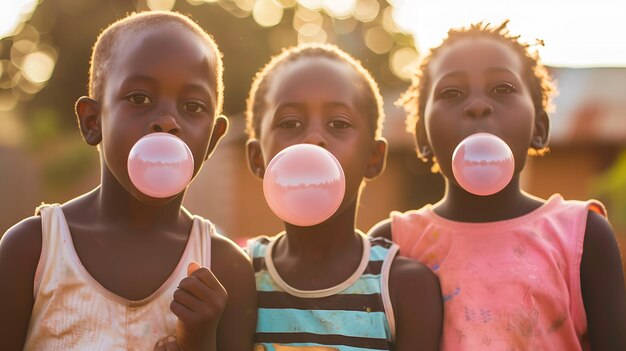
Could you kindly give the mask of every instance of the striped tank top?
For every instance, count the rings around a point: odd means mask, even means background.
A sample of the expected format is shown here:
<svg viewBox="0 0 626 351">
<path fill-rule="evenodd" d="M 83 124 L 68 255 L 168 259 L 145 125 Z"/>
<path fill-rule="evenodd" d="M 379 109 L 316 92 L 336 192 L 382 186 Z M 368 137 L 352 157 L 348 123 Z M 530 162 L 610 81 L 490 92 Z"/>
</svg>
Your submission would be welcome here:
<svg viewBox="0 0 626 351">
<path fill-rule="evenodd" d="M 258 318 L 255 336 L 255 351 L 286 351 L 290 350 L 317 351 L 337 350 L 346 351 L 379 350 L 392 350 L 395 333 L 395 325 L 388 285 L 391 264 L 398 251 L 398 246 L 383 238 L 370 238 L 359 232 L 363 242 L 363 254 L 358 268 L 348 279 L 336 286 L 320 290 L 301 290 L 291 287 L 280 277 L 272 260 L 272 247 L 284 233 L 271 238 L 265 236 L 253 239 L 248 242 L 248 253 L 252 257 L 255 271 L 258 306 Z"/>
</svg>

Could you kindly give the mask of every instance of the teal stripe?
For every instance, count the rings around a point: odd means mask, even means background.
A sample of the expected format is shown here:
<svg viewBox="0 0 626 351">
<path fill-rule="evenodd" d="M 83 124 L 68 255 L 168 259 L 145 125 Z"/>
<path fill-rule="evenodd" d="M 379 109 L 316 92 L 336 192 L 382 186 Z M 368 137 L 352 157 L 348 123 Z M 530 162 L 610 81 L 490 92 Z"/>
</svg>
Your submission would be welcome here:
<svg viewBox="0 0 626 351">
<path fill-rule="evenodd" d="M 312 343 L 287 343 L 285 344 L 280 344 L 280 345 L 296 347 L 318 346 L 332 347 L 337 349 L 341 351 L 371 351 L 371 349 L 339 345 L 327 345 Z M 258 343 L 257 345 L 261 345 L 265 346 L 265 351 L 276 351 L 273 345 L 268 343 Z M 302 349 L 301 351 L 306 351 L 306 349 Z"/>
<path fill-rule="evenodd" d="M 380 246 L 372 246 L 370 250 L 370 261 L 383 261 L 388 253 L 388 249 L 385 248 Z"/>
<path fill-rule="evenodd" d="M 267 245 L 261 245 L 260 241 L 255 241 L 252 247 L 252 251 L 251 256 L 253 258 L 261 258 L 265 256 Z"/>
<path fill-rule="evenodd" d="M 387 339 L 388 329 L 385 314 L 381 312 L 349 311 L 335 310 L 308 310 L 286 309 L 271 309 L 259 308 L 258 312 L 257 333 L 299 333 L 297 332 L 331 335 L 341 335 L 348 336 Z"/>
<path fill-rule="evenodd" d="M 383 261 L 388 251 L 389 250 L 385 248 L 380 246 L 373 246 L 370 250 L 370 261 Z M 255 258 L 265 257 L 266 250 L 268 245 L 262 245 L 259 241 L 255 241 L 253 247 L 252 257 Z"/>
<path fill-rule="evenodd" d="M 352 285 L 337 294 L 370 294 L 381 293 L 380 280 L 380 275 L 368 275 L 364 275 Z M 256 290 L 259 291 L 269 292 L 274 291 L 284 291 L 274 281 L 266 270 L 263 270 L 255 273 L 256 279 Z"/>
</svg>

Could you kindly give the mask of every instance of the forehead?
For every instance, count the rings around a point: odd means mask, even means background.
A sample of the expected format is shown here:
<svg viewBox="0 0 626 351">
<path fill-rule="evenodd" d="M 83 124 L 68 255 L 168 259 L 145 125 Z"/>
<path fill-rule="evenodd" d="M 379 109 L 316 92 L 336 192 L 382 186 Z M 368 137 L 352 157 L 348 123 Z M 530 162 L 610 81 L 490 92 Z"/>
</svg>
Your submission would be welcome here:
<svg viewBox="0 0 626 351">
<path fill-rule="evenodd" d="M 211 67 L 215 64 L 215 54 L 203 39 L 197 34 L 177 23 L 168 23 L 164 24 L 140 26 L 129 30 L 124 30 L 120 33 L 114 46 L 114 51 L 108 66 L 113 74 L 117 72 L 124 74 L 138 74 L 142 72 L 148 72 L 157 68 L 165 66 L 173 70 L 192 70 L 194 74 L 199 74 L 203 79 L 210 78 L 215 79 L 214 68 Z"/>
<path fill-rule="evenodd" d="M 508 70 L 519 76 L 523 75 L 523 61 L 515 51 L 507 44 L 492 38 L 468 37 L 452 43 L 442 48 L 437 55 L 430 61 L 428 69 L 431 77 L 435 80 L 440 77 L 456 71 L 481 73 L 493 68 L 503 68 Z"/>
<path fill-rule="evenodd" d="M 354 68 L 346 62 L 323 57 L 304 57 L 292 62 L 287 63 L 277 67 L 268 85 L 267 101 L 306 100 L 314 98 L 331 100 L 342 99 L 354 100 L 363 87 L 363 83 Z"/>
</svg>

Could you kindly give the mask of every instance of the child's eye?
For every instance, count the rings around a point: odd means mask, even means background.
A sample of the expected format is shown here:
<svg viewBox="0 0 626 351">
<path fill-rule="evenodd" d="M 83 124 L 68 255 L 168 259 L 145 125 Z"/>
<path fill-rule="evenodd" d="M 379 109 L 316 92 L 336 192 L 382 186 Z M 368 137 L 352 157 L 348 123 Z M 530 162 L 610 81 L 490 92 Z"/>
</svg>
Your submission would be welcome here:
<svg viewBox="0 0 626 351">
<path fill-rule="evenodd" d="M 128 95 L 127 100 L 134 104 L 139 105 L 143 105 L 148 104 L 152 102 L 150 98 L 147 95 L 143 94 L 133 94 L 129 96 Z"/>
<path fill-rule="evenodd" d="M 203 104 L 196 102 L 188 102 L 183 105 L 183 109 L 187 112 L 194 113 L 201 113 L 206 111 L 206 109 L 203 105 Z"/>
<path fill-rule="evenodd" d="M 444 89 L 440 92 L 439 97 L 443 99 L 453 99 L 458 98 L 462 96 L 462 92 L 460 90 L 452 88 L 447 88 L 445 89 Z"/>
<path fill-rule="evenodd" d="M 510 84 L 506 83 L 504 83 L 497 86 L 493 89 L 493 93 L 496 95 L 505 95 L 514 93 L 516 90 L 514 86 Z"/>
<path fill-rule="evenodd" d="M 328 123 L 329 126 L 336 129 L 345 129 L 351 127 L 351 124 L 346 121 L 340 120 L 335 120 Z"/>
<path fill-rule="evenodd" d="M 288 129 L 296 128 L 301 126 L 302 124 L 300 121 L 296 120 L 284 120 L 278 124 L 278 127 Z"/>
</svg>

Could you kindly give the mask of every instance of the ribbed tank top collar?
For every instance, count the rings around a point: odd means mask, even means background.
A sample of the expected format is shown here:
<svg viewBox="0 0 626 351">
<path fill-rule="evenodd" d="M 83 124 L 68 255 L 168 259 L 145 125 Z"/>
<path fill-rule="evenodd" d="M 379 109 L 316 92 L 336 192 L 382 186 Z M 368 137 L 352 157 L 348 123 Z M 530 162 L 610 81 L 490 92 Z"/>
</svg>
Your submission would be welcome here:
<svg viewBox="0 0 626 351">
<path fill-rule="evenodd" d="M 362 238 L 362 248 L 363 248 L 361 260 L 357 268 L 352 275 L 342 282 L 334 286 L 328 288 L 316 290 L 302 290 L 291 286 L 281 277 L 274 264 L 272 256 L 273 248 L 280 238 L 286 234 L 282 232 L 270 240 L 265 253 L 265 261 L 268 272 L 275 282 L 279 286 L 286 292 L 294 296 L 304 298 L 319 298 L 333 295 L 345 289 L 353 284 L 359 279 L 366 269 L 370 258 L 370 243 L 366 235 L 359 231 L 355 231 Z"/>
<path fill-rule="evenodd" d="M 178 273 L 182 270 L 186 269 L 185 265 L 192 250 L 191 248 L 195 243 L 199 234 L 203 229 L 202 220 L 199 216 L 193 216 L 193 222 L 191 231 L 181 258 L 175 268 L 161 286 L 149 296 L 140 300 L 130 300 L 116 294 L 107 289 L 98 282 L 86 269 L 83 265 L 76 251 L 68 225 L 60 205 L 56 205 L 51 208 L 55 212 L 61 231 L 61 235 L 63 240 L 66 244 L 64 248 L 72 263 L 78 273 L 87 283 L 99 293 L 109 299 L 124 305 L 134 307 L 145 305 L 162 295 L 173 284 L 178 283 Z"/>
<path fill-rule="evenodd" d="M 434 223 L 452 229 L 466 231 L 481 231 L 488 228 L 491 233 L 495 230 L 505 230 L 520 226 L 522 224 L 530 223 L 536 219 L 543 217 L 545 213 L 552 211 L 556 207 L 564 201 L 560 194 L 553 194 L 547 201 L 534 210 L 521 216 L 505 220 L 488 222 L 463 222 L 451 220 L 438 215 L 433 209 L 435 207 L 431 204 L 425 205 L 421 210 L 424 216 L 429 218 Z"/>
</svg>

